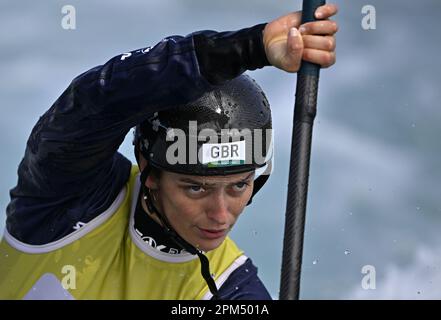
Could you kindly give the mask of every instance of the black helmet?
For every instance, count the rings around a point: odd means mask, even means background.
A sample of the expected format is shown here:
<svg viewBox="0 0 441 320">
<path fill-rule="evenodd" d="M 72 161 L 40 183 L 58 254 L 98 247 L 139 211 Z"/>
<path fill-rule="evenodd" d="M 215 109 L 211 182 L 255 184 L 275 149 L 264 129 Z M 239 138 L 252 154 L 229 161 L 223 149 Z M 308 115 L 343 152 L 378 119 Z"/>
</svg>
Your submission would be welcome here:
<svg viewBox="0 0 441 320">
<path fill-rule="evenodd" d="M 253 196 L 266 181 L 271 171 L 272 157 L 272 131 L 271 112 L 268 101 L 262 90 L 254 80 L 247 75 L 242 75 L 222 85 L 215 87 L 214 91 L 207 92 L 198 99 L 189 103 L 169 108 L 165 111 L 158 112 L 136 127 L 134 140 L 135 152 L 138 160 L 139 151 L 152 167 L 177 173 L 206 176 L 235 174 L 258 169 Z"/>
<path fill-rule="evenodd" d="M 209 176 L 218 175 L 226 175 L 256 170 L 253 193 L 248 204 L 267 180 L 272 168 L 272 132 L 271 113 L 269 104 L 262 90 L 252 78 L 246 75 L 242 75 L 204 94 L 196 100 L 182 105 L 171 106 L 165 111 L 157 112 L 135 128 L 134 142 L 136 159 L 139 163 L 139 152 L 147 161 L 147 166 L 141 173 L 141 185 L 143 196 L 149 212 L 157 215 L 169 237 L 189 253 L 198 255 L 201 262 L 201 272 L 214 298 L 218 298 L 218 291 L 209 271 L 209 262 L 203 253 L 177 234 L 172 227 L 164 213 L 159 212 L 153 203 L 150 191 L 145 184 L 147 178 L 153 168 L 184 174 Z"/>
</svg>

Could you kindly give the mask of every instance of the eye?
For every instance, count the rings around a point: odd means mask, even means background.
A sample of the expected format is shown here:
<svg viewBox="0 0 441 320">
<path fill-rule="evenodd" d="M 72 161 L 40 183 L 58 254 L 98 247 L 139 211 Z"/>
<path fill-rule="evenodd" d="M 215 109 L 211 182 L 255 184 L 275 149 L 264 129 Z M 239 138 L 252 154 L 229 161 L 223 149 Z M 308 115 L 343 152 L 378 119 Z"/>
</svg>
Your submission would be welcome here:
<svg viewBox="0 0 441 320">
<path fill-rule="evenodd" d="M 189 186 L 186 188 L 189 193 L 193 195 L 197 195 L 201 194 L 206 191 L 205 190 L 204 188 L 198 185 L 191 185 L 193 186 Z"/>
<path fill-rule="evenodd" d="M 240 192 L 245 190 L 249 185 L 247 182 L 240 182 L 236 183 L 233 187 L 233 190 L 237 192 Z"/>
</svg>

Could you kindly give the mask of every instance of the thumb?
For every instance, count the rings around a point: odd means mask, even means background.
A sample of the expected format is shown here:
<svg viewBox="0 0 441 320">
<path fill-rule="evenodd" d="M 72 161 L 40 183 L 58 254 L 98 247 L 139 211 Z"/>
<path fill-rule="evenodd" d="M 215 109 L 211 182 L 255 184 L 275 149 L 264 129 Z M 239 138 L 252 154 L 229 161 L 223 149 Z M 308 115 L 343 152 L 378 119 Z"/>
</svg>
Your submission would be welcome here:
<svg viewBox="0 0 441 320">
<path fill-rule="evenodd" d="M 294 72 L 298 70 L 300 66 L 303 53 L 304 46 L 302 37 L 299 31 L 294 27 L 290 29 L 287 41 L 287 52 L 288 64 L 287 68 Z"/>
</svg>

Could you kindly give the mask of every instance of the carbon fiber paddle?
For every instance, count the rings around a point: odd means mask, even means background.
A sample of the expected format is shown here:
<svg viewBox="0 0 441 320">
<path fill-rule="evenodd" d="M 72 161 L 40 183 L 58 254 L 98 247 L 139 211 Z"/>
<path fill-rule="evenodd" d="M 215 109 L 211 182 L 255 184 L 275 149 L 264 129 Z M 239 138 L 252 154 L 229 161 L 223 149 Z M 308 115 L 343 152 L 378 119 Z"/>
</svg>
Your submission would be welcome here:
<svg viewBox="0 0 441 320">
<path fill-rule="evenodd" d="M 297 76 L 297 82 L 293 126 L 290 165 L 287 202 L 285 222 L 280 293 L 279 300 L 298 300 L 299 298 L 305 219 L 308 187 L 312 132 L 314 119 L 316 115 L 317 96 L 320 66 L 302 60 L 302 64 Z M 325 0 L 303 0 L 302 23 L 314 21 L 314 13 L 317 8 L 325 4 Z"/>
</svg>

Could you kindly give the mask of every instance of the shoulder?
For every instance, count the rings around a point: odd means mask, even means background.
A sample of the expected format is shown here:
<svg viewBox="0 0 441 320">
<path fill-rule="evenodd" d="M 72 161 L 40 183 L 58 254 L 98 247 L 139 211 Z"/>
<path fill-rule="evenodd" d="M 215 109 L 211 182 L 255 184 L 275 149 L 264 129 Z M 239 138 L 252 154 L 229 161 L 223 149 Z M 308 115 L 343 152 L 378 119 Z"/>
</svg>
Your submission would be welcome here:
<svg viewBox="0 0 441 320">
<path fill-rule="evenodd" d="M 110 170 L 104 174 L 99 175 L 99 181 L 91 184 L 84 184 L 82 192 L 77 192 L 68 188 L 63 189 L 62 194 L 47 195 L 41 194 L 27 194 L 18 188 L 12 189 L 13 196 L 7 208 L 6 230 L 13 237 L 26 244 L 35 246 L 44 245 L 60 240 L 70 235 L 100 216 L 102 216 L 118 207 L 124 194 L 128 183 L 135 179 L 137 168 L 132 166 L 129 160 L 122 155 L 118 153 L 114 156 Z"/>
</svg>

